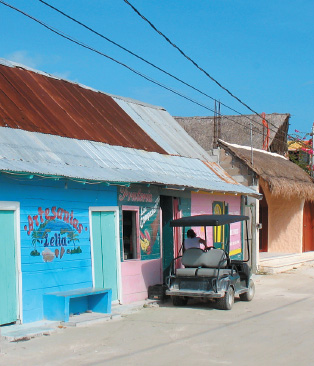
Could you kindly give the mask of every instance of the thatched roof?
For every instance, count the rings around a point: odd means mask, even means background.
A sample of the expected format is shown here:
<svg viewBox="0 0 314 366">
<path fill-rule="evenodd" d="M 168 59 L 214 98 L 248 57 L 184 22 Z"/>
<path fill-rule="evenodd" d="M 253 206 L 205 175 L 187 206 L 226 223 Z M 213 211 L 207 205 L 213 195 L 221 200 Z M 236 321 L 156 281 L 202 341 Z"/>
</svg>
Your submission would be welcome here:
<svg viewBox="0 0 314 366">
<path fill-rule="evenodd" d="M 266 136 L 266 129 L 263 128 L 262 119 L 256 115 L 238 115 L 236 116 L 220 116 L 220 133 L 218 138 L 228 142 L 246 146 L 251 146 L 250 135 L 250 126 L 252 123 L 252 136 L 253 148 L 262 149 L 264 140 Z M 209 151 L 216 147 L 214 143 L 214 117 L 174 117 L 189 134 L 207 151 Z M 281 114 L 274 113 L 270 114 L 266 114 L 265 119 L 269 122 L 270 142 L 269 140 L 270 151 L 284 154 L 287 150 L 287 136 L 290 114 Z"/>
<path fill-rule="evenodd" d="M 223 141 L 219 140 L 219 145 L 234 156 L 238 158 L 248 166 L 253 171 L 268 184 L 269 189 L 271 193 L 277 196 L 282 196 L 289 198 L 295 196 L 306 199 L 307 200 L 314 201 L 314 181 L 305 171 L 295 164 L 282 156 L 274 153 L 270 153 L 262 150 L 253 149 L 253 165 L 251 159 L 251 149 L 247 147 L 234 144 L 230 144 Z"/>
</svg>

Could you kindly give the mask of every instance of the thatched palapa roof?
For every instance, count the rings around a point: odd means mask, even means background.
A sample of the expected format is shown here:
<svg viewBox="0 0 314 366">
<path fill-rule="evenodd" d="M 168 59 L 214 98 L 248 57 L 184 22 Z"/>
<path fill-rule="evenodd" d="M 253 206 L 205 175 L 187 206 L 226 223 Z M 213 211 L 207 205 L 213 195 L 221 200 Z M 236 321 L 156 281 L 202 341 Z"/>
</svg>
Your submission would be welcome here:
<svg viewBox="0 0 314 366">
<path fill-rule="evenodd" d="M 253 165 L 251 159 L 252 153 L 251 148 L 234 144 L 230 144 L 223 141 L 219 140 L 219 145 L 228 152 L 242 161 L 253 171 L 268 184 L 269 189 L 272 194 L 289 198 L 297 196 L 310 201 L 314 201 L 314 180 L 301 168 L 281 155 L 276 154 L 257 149 L 253 149 Z"/>
<path fill-rule="evenodd" d="M 266 137 L 266 128 L 263 127 L 262 120 L 258 115 L 237 115 L 233 116 L 220 116 L 220 132 L 218 138 L 228 142 L 247 146 L 251 146 L 250 131 L 250 127 L 252 123 L 252 137 L 253 147 L 259 149 L 263 149 L 263 143 Z M 207 152 L 214 148 L 214 117 L 199 117 L 174 117 L 181 125 Z M 269 124 L 269 131 L 270 135 L 269 142 L 270 151 L 284 154 L 287 150 L 287 136 L 290 114 L 283 114 L 273 113 L 271 114 L 266 114 L 265 119 Z"/>
</svg>

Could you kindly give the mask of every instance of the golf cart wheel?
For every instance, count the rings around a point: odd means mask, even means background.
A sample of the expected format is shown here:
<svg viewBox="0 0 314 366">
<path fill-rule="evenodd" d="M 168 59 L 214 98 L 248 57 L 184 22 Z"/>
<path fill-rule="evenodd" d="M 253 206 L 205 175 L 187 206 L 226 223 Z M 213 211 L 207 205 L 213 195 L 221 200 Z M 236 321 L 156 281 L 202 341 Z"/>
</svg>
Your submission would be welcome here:
<svg viewBox="0 0 314 366">
<path fill-rule="evenodd" d="M 250 279 L 248 289 L 248 291 L 244 293 L 240 294 L 240 300 L 245 301 L 251 301 L 253 299 L 255 292 L 255 285 L 252 279 Z"/>
<path fill-rule="evenodd" d="M 234 290 L 230 285 L 228 289 L 226 292 L 224 297 L 220 298 L 217 299 L 217 305 L 219 309 L 226 310 L 231 310 L 234 303 Z"/>
<path fill-rule="evenodd" d="M 176 306 L 185 306 L 187 304 L 188 300 L 188 298 L 187 297 L 177 296 L 173 296 L 172 299 L 173 305 Z"/>
</svg>

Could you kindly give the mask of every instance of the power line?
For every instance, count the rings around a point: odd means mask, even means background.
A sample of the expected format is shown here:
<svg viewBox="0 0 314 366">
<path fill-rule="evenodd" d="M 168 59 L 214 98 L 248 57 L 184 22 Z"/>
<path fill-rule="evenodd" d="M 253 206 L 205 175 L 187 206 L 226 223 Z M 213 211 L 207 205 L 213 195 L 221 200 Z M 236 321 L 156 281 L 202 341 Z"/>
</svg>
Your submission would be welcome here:
<svg viewBox="0 0 314 366">
<path fill-rule="evenodd" d="M 108 55 L 103 53 L 104 52 L 99 51 L 92 47 L 79 41 L 57 29 L 50 26 L 40 20 L 21 10 L 1 0 L 0 3 L 16 11 L 33 20 L 43 26 L 47 29 L 60 36 L 78 45 L 109 59 L 114 62 L 126 68 L 134 73 L 155 84 L 192 102 L 193 103 L 198 105 L 212 112 L 215 112 L 211 108 L 186 96 L 180 92 L 168 87 L 144 74 L 139 71 L 134 69 L 120 61 L 119 61 Z"/>
<path fill-rule="evenodd" d="M 159 30 L 143 15 L 127 0 L 122 0 L 131 7 L 134 11 L 137 14 L 146 22 L 160 35 L 171 45 L 175 48 L 188 60 L 196 67 L 221 88 L 224 90 L 231 96 L 235 99 L 252 112 L 258 116 L 262 119 L 264 119 L 261 115 L 250 107 L 220 83 L 206 71 L 201 67 L 191 58 L 180 48 L 175 44 L 163 33 Z M 277 127 L 268 121 L 266 121 L 270 124 L 277 128 Z"/>
<path fill-rule="evenodd" d="M 198 105 L 210 111 L 215 113 L 215 111 L 209 107 L 190 98 L 179 92 L 156 81 L 144 74 L 115 59 L 97 50 L 92 47 L 87 45 L 56 29 L 48 25 L 40 20 L 13 6 L 7 3 L 2 0 L 0 0 L 0 3 L 20 13 L 29 18 L 56 34 L 80 46 L 107 58 L 124 67 L 136 74 L 153 83 L 163 88 L 192 102 L 193 103 Z M 247 127 L 238 121 L 236 121 L 227 116 L 223 116 L 222 114 L 218 113 L 218 115 L 227 119 L 236 124 L 240 125 L 245 128 L 244 132 L 248 134 Z M 255 133 L 262 134 L 255 126 Z M 277 140 L 283 142 L 275 137 L 273 140 Z"/>
<path fill-rule="evenodd" d="M 59 13 L 88 30 L 100 37 L 128 53 L 144 62 L 174 79 L 187 86 L 216 102 L 218 102 L 218 100 L 197 88 L 170 73 L 158 66 L 147 60 L 130 50 L 114 41 L 95 30 L 85 24 L 59 9 L 43 0 L 38 0 L 38 1 Z M 248 116 L 243 114 L 223 103 L 219 101 L 220 104 L 230 110 L 259 125 L 259 123 Z M 278 132 L 271 129 L 270 130 L 276 134 Z M 274 125 L 274 127 L 278 127 Z"/>
</svg>

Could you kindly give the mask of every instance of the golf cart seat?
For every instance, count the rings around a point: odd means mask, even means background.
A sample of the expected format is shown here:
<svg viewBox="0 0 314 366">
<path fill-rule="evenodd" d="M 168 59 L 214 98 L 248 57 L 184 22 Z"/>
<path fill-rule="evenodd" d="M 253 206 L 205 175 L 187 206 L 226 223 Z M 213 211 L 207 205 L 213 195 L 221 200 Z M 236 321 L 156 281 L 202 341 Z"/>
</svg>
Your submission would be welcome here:
<svg viewBox="0 0 314 366">
<path fill-rule="evenodd" d="M 196 276 L 205 277 L 210 277 L 227 274 L 230 274 L 231 269 L 227 269 L 227 257 L 224 251 L 220 249 L 212 249 L 205 252 L 201 249 L 197 248 L 190 248 L 183 253 L 182 259 L 182 263 L 185 268 L 178 268 L 176 271 L 176 275 L 179 277 L 192 277 Z"/>
</svg>

